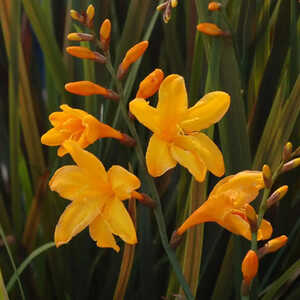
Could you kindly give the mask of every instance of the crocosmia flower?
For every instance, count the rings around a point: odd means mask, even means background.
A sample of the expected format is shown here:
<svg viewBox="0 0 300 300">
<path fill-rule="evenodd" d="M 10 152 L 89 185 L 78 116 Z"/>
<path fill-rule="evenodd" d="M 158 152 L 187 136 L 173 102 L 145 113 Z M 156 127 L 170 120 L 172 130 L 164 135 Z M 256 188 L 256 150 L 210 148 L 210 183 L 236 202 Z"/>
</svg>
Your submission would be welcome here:
<svg viewBox="0 0 300 300">
<path fill-rule="evenodd" d="M 150 139 L 146 155 L 146 162 L 149 174 L 155 177 L 160 176 L 170 169 L 175 167 L 177 162 L 188 169 L 193 176 L 199 181 L 203 181 L 205 177 L 207 169 L 217 176 L 222 176 L 224 173 L 224 163 L 222 153 L 211 139 L 206 134 L 199 132 L 203 129 L 207 128 L 221 119 L 228 109 L 230 104 L 230 97 L 227 93 L 219 91 L 208 93 L 193 106 L 188 109 L 188 103 L 184 80 L 181 76 L 174 74 L 166 77 L 160 86 L 158 103 L 156 108 L 150 106 L 146 100 L 142 98 L 137 98 L 130 102 L 130 111 L 140 122 L 154 133 Z"/>
<path fill-rule="evenodd" d="M 234 175 L 226 177 L 220 181 L 214 188 L 210 194 L 207 201 L 196 210 L 192 214 L 179 228 L 176 233 L 180 235 L 184 233 L 188 229 L 194 225 L 206 222 L 215 222 L 235 234 L 240 235 L 251 241 L 251 230 L 249 221 L 247 217 L 247 205 L 257 197 L 259 192 L 264 186 L 262 172 L 254 171 L 244 171 Z M 272 227 L 270 223 L 263 219 L 257 235 L 258 240 L 269 239 L 272 233 Z"/>
<path fill-rule="evenodd" d="M 67 140 L 72 140 L 77 142 L 81 148 L 85 148 L 100 138 L 109 137 L 118 139 L 129 146 L 132 139 L 126 135 L 99 121 L 95 117 L 80 109 L 74 109 L 67 105 L 61 105 L 60 107 L 63 111 L 50 114 L 49 119 L 54 128 L 51 129 L 41 137 L 41 142 L 46 145 L 51 146 L 60 146 L 57 153 L 59 157 L 65 155 L 67 152 L 62 143 Z"/>
<path fill-rule="evenodd" d="M 140 187 L 140 181 L 137 177 L 120 166 L 112 166 L 107 172 L 99 159 L 87 151 L 82 149 L 75 141 L 66 141 L 63 146 L 71 155 L 77 165 L 67 165 L 57 170 L 51 179 L 49 185 L 51 190 L 55 191 L 62 197 L 72 201 L 66 208 L 60 218 L 55 230 L 55 242 L 57 247 L 69 242 L 77 234 L 89 226 L 89 232 L 92 239 L 96 241 L 98 246 L 112 248 L 118 252 L 120 248 L 117 244 L 113 235 L 117 235 L 128 244 L 133 244 L 137 243 L 136 231 L 131 218 L 122 201 L 131 197 L 135 190 Z"/>
</svg>

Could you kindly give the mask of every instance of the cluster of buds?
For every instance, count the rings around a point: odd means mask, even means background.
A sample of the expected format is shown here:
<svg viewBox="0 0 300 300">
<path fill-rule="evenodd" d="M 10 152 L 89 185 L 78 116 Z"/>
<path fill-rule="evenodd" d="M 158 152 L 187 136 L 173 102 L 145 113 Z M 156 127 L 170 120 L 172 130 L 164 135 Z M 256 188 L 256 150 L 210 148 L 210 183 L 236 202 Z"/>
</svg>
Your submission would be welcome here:
<svg viewBox="0 0 300 300">
<path fill-rule="evenodd" d="M 71 10 L 70 13 L 71 17 L 75 20 L 76 20 L 85 26 L 89 27 L 87 28 L 92 28 L 95 14 L 95 9 L 93 5 L 89 5 L 85 12 L 84 11 L 80 13 L 79 12 L 75 10 Z"/>
<path fill-rule="evenodd" d="M 158 5 L 156 9 L 159 11 L 163 11 L 163 19 L 165 23 L 168 23 L 171 18 L 171 10 L 177 6 L 178 2 L 177 0 L 168 0 L 162 3 L 163 4 Z"/>
</svg>

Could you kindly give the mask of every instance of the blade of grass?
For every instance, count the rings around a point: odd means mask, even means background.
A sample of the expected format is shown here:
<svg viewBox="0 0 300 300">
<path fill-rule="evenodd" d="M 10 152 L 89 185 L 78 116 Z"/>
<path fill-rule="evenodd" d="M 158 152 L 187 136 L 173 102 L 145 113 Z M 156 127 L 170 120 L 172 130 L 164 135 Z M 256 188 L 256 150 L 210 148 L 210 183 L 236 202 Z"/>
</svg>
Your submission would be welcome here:
<svg viewBox="0 0 300 300">
<path fill-rule="evenodd" d="M 8 296 L 4 283 L 2 273 L 0 268 L 0 299 L 3 300 L 9 300 Z"/>
<path fill-rule="evenodd" d="M 13 258 L 9 247 L 7 242 L 5 234 L 1 225 L 0 223 L 0 233 L 2 240 L 4 243 L 6 249 L 12 266 L 15 273 L 16 273 L 16 266 Z M 18 284 L 21 296 L 22 299 L 25 300 L 25 297 L 23 288 L 19 277 L 17 273 L 16 278 L 16 280 Z M 9 293 L 8 287 L 7 290 Z"/>
<path fill-rule="evenodd" d="M 44 252 L 51 248 L 55 246 L 55 244 L 54 242 L 50 242 L 41 246 L 33 251 L 21 264 L 18 268 L 19 269 L 14 268 L 14 273 L 8 282 L 7 287 L 6 287 L 8 292 L 12 289 L 16 281 L 19 281 L 19 277 L 27 266 L 37 257 Z"/>
<path fill-rule="evenodd" d="M 274 298 L 280 289 L 287 281 L 293 277 L 296 272 L 299 272 L 300 264 L 300 259 L 299 259 L 286 271 L 275 281 L 268 287 L 262 292 L 266 294 L 265 295 L 262 299 L 263 300 L 270 300 L 274 299 Z"/>
</svg>

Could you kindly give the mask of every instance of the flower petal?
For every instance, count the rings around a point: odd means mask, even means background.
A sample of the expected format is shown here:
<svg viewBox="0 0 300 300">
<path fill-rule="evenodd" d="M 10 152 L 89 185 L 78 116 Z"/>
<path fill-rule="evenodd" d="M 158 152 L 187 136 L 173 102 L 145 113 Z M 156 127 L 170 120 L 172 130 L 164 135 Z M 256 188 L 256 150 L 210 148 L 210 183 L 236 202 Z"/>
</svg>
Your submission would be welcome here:
<svg viewBox="0 0 300 300">
<path fill-rule="evenodd" d="M 110 230 L 116 235 L 117 235 L 128 244 L 136 244 L 137 242 L 136 231 L 132 220 L 123 203 L 119 199 L 115 198 L 110 204 L 108 204 L 103 213 L 103 216 L 108 225 Z"/>
<path fill-rule="evenodd" d="M 41 143 L 48 146 L 57 146 L 61 144 L 67 139 L 69 138 L 70 134 L 69 132 L 57 130 L 56 128 L 52 128 L 46 132 L 41 138 Z"/>
<path fill-rule="evenodd" d="M 206 173 L 207 169 L 204 163 L 201 158 L 200 158 L 191 151 L 182 149 L 183 148 L 177 147 L 174 143 L 171 147 L 171 154 L 174 160 L 175 160 L 180 164 L 188 169 L 190 173 L 194 176 L 197 181 L 202 182 L 205 178 Z"/>
<path fill-rule="evenodd" d="M 97 186 L 93 185 L 90 179 L 79 167 L 70 165 L 59 168 L 54 174 L 51 179 L 49 183 L 50 189 L 57 192 L 62 197 L 69 200 L 83 201 L 90 200 L 101 199 L 102 197 L 101 193 Z"/>
<path fill-rule="evenodd" d="M 121 133 L 110 126 L 103 123 L 99 121 L 91 115 L 87 115 L 87 116 L 83 118 L 82 122 L 86 129 L 85 129 L 84 133 L 89 144 L 94 143 L 97 139 L 101 138 L 108 137 L 119 139 L 123 139 L 121 138 L 123 137 Z"/>
<path fill-rule="evenodd" d="M 70 153 L 73 159 L 76 163 L 86 174 L 88 176 L 99 184 L 104 183 L 104 184 L 108 182 L 108 179 L 107 174 L 103 165 L 101 161 L 95 156 L 91 153 L 85 150 L 81 149 L 77 142 L 72 141 L 68 140 L 63 143 L 63 147 Z"/>
<path fill-rule="evenodd" d="M 193 107 L 189 108 L 185 115 L 183 120 L 180 125 L 187 134 L 194 131 L 199 131 L 209 127 L 213 124 L 219 121 L 224 115 L 227 111 L 230 105 L 230 97 L 227 93 L 219 91 L 215 91 L 207 94 L 196 103 Z"/>
<path fill-rule="evenodd" d="M 120 166 L 115 165 L 110 168 L 107 173 L 110 182 L 113 190 L 119 200 L 124 200 L 130 198 L 131 196 L 132 191 L 133 191 L 139 188 L 141 184 L 139 179 L 133 174 L 129 172 L 125 169 Z"/>
<path fill-rule="evenodd" d="M 172 74 L 165 78 L 160 86 L 159 93 L 159 98 L 157 106 L 157 110 L 159 111 L 160 119 L 160 127 L 165 129 L 174 130 L 173 126 L 174 128 L 182 119 L 185 112 L 186 114 L 188 102 L 186 90 L 184 81 L 183 77 L 176 74 Z"/>
<path fill-rule="evenodd" d="M 270 238 L 272 234 L 273 230 L 271 223 L 264 219 L 263 219 L 261 223 L 260 228 L 258 230 L 257 240 L 265 240 Z"/>
<path fill-rule="evenodd" d="M 92 222 L 89 227 L 89 232 L 92 239 L 97 242 L 97 246 L 99 247 L 106 248 L 112 248 L 117 252 L 119 252 L 120 248 L 117 244 L 113 235 L 105 221 L 101 215 L 97 216 Z"/>
<path fill-rule="evenodd" d="M 88 113 L 83 110 L 79 109 L 75 109 L 66 104 L 62 104 L 64 105 L 60 105 L 60 107 L 63 112 L 67 112 L 73 116 L 77 118 L 83 119 L 84 117 L 88 115 Z"/>
<path fill-rule="evenodd" d="M 179 147 L 185 150 L 191 151 L 201 159 L 205 164 L 208 170 L 209 170 L 215 175 L 219 177 L 223 176 L 225 171 L 223 156 L 220 150 L 210 138 L 206 135 L 202 133 L 199 133 L 195 135 L 185 136 L 179 136 L 174 139 L 174 143 Z"/>
<path fill-rule="evenodd" d="M 95 201 L 87 201 L 83 203 L 76 201 L 68 205 L 61 216 L 55 230 L 55 235 L 54 237 L 56 246 L 58 247 L 64 244 L 69 242 L 72 238 L 74 236 L 86 228 L 95 218 L 100 212 L 99 202 Z"/>
<path fill-rule="evenodd" d="M 166 172 L 168 170 L 175 167 L 177 163 L 173 158 L 171 155 L 169 148 L 169 144 L 165 141 L 161 139 L 155 134 L 150 138 L 146 154 L 146 162 L 149 174 L 154 177 L 156 177 L 160 176 Z"/>
<path fill-rule="evenodd" d="M 129 109 L 132 114 L 137 118 L 137 120 L 153 132 L 157 132 L 159 129 L 159 115 L 157 109 L 149 105 L 144 99 L 140 98 L 136 98 L 129 103 Z"/>
<path fill-rule="evenodd" d="M 263 179 L 262 172 L 258 171 L 242 171 L 232 176 L 222 179 L 214 188 L 210 194 L 208 198 L 214 197 L 218 198 L 221 194 L 227 195 L 233 202 L 233 206 L 236 208 L 242 207 L 246 204 L 251 202 L 256 198 L 258 194 L 260 189 L 264 188 L 264 183 Z"/>
</svg>

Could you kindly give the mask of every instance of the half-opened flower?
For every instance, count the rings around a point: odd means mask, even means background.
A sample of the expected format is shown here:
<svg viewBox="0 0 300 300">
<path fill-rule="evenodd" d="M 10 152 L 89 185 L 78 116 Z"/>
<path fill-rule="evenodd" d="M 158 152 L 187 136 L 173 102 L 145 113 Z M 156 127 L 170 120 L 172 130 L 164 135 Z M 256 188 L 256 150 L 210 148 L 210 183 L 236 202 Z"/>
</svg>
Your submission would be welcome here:
<svg viewBox="0 0 300 300">
<path fill-rule="evenodd" d="M 206 135 L 200 131 L 207 128 L 221 119 L 228 109 L 230 104 L 230 97 L 227 93 L 219 91 L 208 93 L 192 107 L 188 109 L 188 103 L 184 80 L 180 75 L 172 74 L 165 78 L 160 86 L 158 103 L 156 108 L 150 106 L 146 100 L 142 98 L 137 98 L 130 102 L 129 108 L 131 113 L 145 126 L 155 133 L 150 139 L 146 155 L 146 162 L 149 174 L 155 177 L 160 176 L 170 169 L 175 167 L 177 162 L 187 168 L 194 177 L 199 181 L 203 181 L 205 177 L 207 169 L 217 176 L 222 176 L 224 173 L 224 163 L 222 153 L 211 139 Z"/>
<path fill-rule="evenodd" d="M 74 236 L 89 226 L 89 232 L 92 239 L 96 241 L 98 246 L 112 248 L 116 251 L 120 249 L 115 240 L 113 234 L 118 236 L 128 244 L 133 244 L 137 243 L 136 231 L 131 218 L 122 201 L 131 197 L 133 192 L 140 187 L 140 181 L 136 176 L 119 166 L 112 166 L 107 172 L 100 160 L 87 151 L 82 149 L 75 141 L 66 141 L 63 146 L 71 155 L 77 165 L 71 165 L 65 166 L 57 170 L 51 179 L 49 185 L 51 190 L 56 191 L 62 197 L 72 201 L 66 208 L 60 218 L 55 230 L 55 242 L 57 247 L 69 242 Z"/>
<path fill-rule="evenodd" d="M 109 137 L 117 139 L 128 145 L 133 141 L 130 137 L 99 121 L 95 117 L 80 109 L 74 109 L 67 105 L 61 105 L 60 107 L 63 111 L 50 114 L 49 119 L 54 128 L 51 129 L 44 134 L 41 138 L 42 143 L 49 146 L 60 146 L 57 153 L 59 157 L 65 155 L 67 152 L 62 143 L 67 140 L 72 140 L 77 142 L 81 148 L 85 148 L 100 138 Z"/>
<path fill-rule="evenodd" d="M 240 235 L 251 241 L 251 230 L 249 221 L 248 221 L 246 209 L 250 202 L 256 198 L 259 192 L 264 186 L 262 172 L 254 171 L 245 171 L 226 177 L 220 181 L 219 181 L 210 194 L 207 201 L 196 210 L 192 214 L 177 230 L 177 234 L 181 235 L 189 228 L 195 225 L 206 222 L 215 222 L 235 234 Z M 260 227 L 258 230 L 258 240 L 269 239 L 272 233 L 272 227 L 270 223 L 263 219 Z"/>
</svg>

